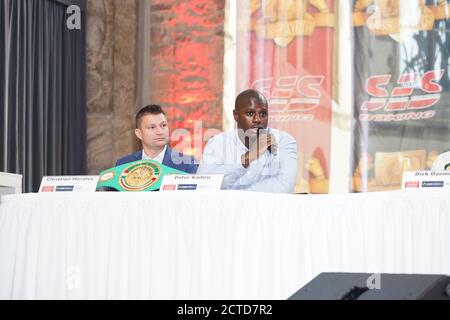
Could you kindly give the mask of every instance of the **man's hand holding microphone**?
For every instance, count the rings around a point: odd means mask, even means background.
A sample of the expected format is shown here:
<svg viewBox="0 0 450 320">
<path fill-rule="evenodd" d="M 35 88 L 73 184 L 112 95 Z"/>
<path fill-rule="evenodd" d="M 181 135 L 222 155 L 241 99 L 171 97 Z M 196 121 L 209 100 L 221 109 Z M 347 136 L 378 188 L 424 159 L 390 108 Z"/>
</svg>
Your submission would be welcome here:
<svg viewBox="0 0 450 320">
<path fill-rule="evenodd" d="M 277 147 L 278 145 L 274 135 L 266 130 L 268 129 L 258 128 L 255 141 L 251 145 L 246 153 L 241 156 L 241 162 L 243 167 L 246 168 L 254 161 L 260 158 L 267 150 L 271 153 L 275 155 L 277 154 Z"/>
</svg>

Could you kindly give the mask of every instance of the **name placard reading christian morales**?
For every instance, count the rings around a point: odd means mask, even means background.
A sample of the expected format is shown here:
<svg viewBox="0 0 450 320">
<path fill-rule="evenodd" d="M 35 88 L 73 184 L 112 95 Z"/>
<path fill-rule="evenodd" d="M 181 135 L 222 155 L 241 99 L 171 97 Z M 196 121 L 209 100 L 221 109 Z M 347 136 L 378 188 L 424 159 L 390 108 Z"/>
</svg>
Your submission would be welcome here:
<svg viewBox="0 0 450 320">
<path fill-rule="evenodd" d="M 44 176 L 41 181 L 41 184 L 39 189 L 39 193 L 50 192 L 96 192 L 96 187 L 100 176 Z"/>
<path fill-rule="evenodd" d="M 450 188 L 450 171 L 414 171 L 412 172 L 404 172 L 403 174 L 402 189 L 439 189 Z"/>
<path fill-rule="evenodd" d="M 222 185 L 223 175 L 168 175 L 164 176 L 161 186 L 160 191 L 186 191 L 190 190 L 193 191 L 220 190 Z"/>
</svg>

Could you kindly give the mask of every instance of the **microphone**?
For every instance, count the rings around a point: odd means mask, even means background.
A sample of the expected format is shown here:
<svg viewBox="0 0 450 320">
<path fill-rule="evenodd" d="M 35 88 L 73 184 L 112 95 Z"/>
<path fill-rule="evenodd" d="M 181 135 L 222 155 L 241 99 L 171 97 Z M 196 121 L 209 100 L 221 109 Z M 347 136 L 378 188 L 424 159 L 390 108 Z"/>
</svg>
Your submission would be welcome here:
<svg viewBox="0 0 450 320">
<path fill-rule="evenodd" d="M 259 139 L 259 137 L 260 133 L 264 134 L 268 134 L 269 133 L 267 129 L 262 128 L 258 128 L 257 133 L 257 139 Z M 271 153 L 272 153 L 272 146 L 270 146 L 266 149 Z"/>
</svg>

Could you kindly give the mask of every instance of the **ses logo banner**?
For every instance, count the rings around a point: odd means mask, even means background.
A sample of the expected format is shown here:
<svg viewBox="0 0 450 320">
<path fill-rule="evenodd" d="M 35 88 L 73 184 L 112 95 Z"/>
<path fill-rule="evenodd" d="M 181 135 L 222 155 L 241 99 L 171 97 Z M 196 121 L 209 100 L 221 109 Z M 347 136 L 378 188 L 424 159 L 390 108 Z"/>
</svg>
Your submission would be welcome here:
<svg viewBox="0 0 450 320">
<path fill-rule="evenodd" d="M 427 72 L 422 75 L 415 73 L 402 74 L 397 80 L 392 89 L 388 88 L 392 86 L 392 76 L 388 74 L 372 76 L 366 82 L 366 93 L 370 98 L 362 103 L 360 107 L 361 113 L 359 117 L 359 121 L 366 121 L 383 122 L 415 120 L 434 118 L 436 111 L 431 109 L 440 101 L 443 88 L 438 83 L 442 78 L 444 74 L 444 70 L 433 70 Z"/>
<path fill-rule="evenodd" d="M 300 121 L 313 121 L 315 117 L 313 112 L 320 104 L 322 95 L 321 90 L 321 86 L 326 76 L 320 75 L 307 75 L 303 76 L 295 75 L 273 77 L 256 80 L 252 83 L 251 87 L 261 91 L 269 100 L 271 117 L 279 118 L 280 114 L 296 114 L 295 120 Z"/>
</svg>

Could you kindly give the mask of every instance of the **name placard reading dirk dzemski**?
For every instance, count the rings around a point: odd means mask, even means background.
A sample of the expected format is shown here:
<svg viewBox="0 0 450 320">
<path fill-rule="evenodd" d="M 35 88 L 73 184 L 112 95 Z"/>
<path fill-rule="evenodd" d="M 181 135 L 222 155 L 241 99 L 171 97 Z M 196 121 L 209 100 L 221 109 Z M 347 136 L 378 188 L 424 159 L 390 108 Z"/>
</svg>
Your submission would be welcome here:
<svg viewBox="0 0 450 320">
<path fill-rule="evenodd" d="M 403 174 L 402 189 L 450 189 L 450 171 L 414 171 L 412 172 L 404 172 Z"/>
</svg>

